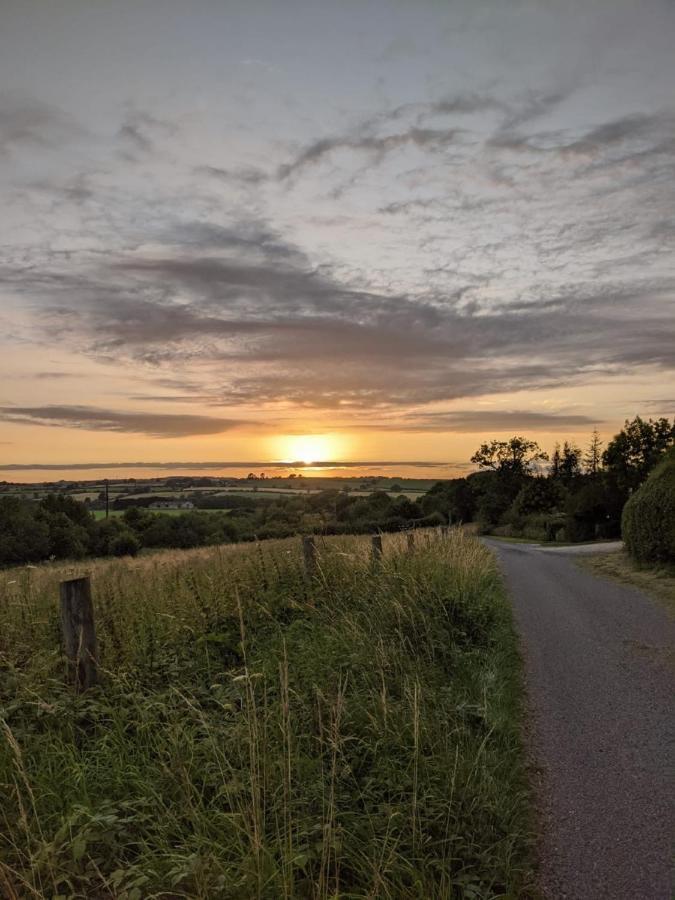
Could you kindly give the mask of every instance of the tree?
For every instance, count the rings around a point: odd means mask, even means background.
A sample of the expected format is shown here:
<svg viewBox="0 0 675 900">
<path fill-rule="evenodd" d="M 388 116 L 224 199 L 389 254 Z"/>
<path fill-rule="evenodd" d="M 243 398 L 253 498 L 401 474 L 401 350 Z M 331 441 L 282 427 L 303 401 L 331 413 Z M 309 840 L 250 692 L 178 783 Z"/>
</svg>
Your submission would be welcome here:
<svg viewBox="0 0 675 900">
<path fill-rule="evenodd" d="M 582 450 L 565 440 L 560 461 L 559 474 L 563 484 L 568 485 L 581 474 L 581 464 Z"/>
<path fill-rule="evenodd" d="M 552 511 L 560 507 L 565 495 L 564 490 L 556 479 L 539 477 L 530 480 L 523 486 L 514 501 L 512 508 L 515 516 L 524 516 Z"/>
<path fill-rule="evenodd" d="M 509 475 L 522 476 L 530 474 L 537 462 L 548 460 L 548 455 L 542 451 L 537 443 L 520 436 L 515 436 L 507 441 L 492 440 L 489 444 L 484 443 L 471 458 L 471 462 L 478 464 L 480 468 L 495 471 L 501 475 Z"/>
<path fill-rule="evenodd" d="M 639 415 L 632 422 L 626 421 L 624 427 L 609 443 L 603 455 L 603 461 L 609 477 L 620 493 L 625 497 L 639 487 L 664 454 L 675 442 L 675 419 L 672 423 L 666 418 L 643 420 Z"/>
<path fill-rule="evenodd" d="M 549 472 L 551 478 L 556 479 L 560 477 L 561 463 L 562 460 L 559 443 L 556 443 L 551 460 L 551 464 Z"/>
<path fill-rule="evenodd" d="M 37 506 L 16 496 L 0 497 L 0 565 L 10 565 L 34 562 L 44 559 L 49 555 L 49 529 L 46 520 L 36 518 Z"/>
<path fill-rule="evenodd" d="M 585 472 L 592 477 L 596 477 L 600 472 L 602 467 L 602 445 L 597 428 L 594 430 L 584 458 L 584 464 Z"/>
<path fill-rule="evenodd" d="M 466 478 L 461 478 L 438 482 L 418 501 L 422 512 L 426 515 L 436 511 L 446 517 L 451 516 L 454 522 L 472 522 L 475 516 L 477 505 L 477 495 L 474 485 L 476 478 L 482 476 L 493 477 L 491 472 L 481 472 Z"/>
</svg>

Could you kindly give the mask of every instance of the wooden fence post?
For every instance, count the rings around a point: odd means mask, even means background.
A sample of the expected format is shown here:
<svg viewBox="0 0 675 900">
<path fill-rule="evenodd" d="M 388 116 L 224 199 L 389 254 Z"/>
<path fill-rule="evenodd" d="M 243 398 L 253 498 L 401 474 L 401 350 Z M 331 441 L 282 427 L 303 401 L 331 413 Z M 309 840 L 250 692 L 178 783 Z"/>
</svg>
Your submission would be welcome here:
<svg viewBox="0 0 675 900">
<path fill-rule="evenodd" d="M 415 538 L 414 531 L 410 530 L 406 532 L 407 546 L 408 551 L 412 552 L 414 550 L 415 542 Z"/>
<path fill-rule="evenodd" d="M 305 535 L 302 539 L 303 555 L 306 574 L 311 577 L 315 575 L 317 567 L 316 560 L 316 545 L 314 536 L 309 535 Z"/>
<path fill-rule="evenodd" d="M 98 649 L 94 621 L 90 581 L 88 576 L 60 582 L 61 619 L 65 650 L 68 661 L 69 676 L 78 691 L 84 691 L 96 684 L 98 680 L 97 662 L 98 658 Z"/>
<path fill-rule="evenodd" d="M 372 557 L 374 562 L 379 562 L 382 558 L 383 554 L 382 541 L 382 536 L 379 534 L 372 536 Z"/>
</svg>

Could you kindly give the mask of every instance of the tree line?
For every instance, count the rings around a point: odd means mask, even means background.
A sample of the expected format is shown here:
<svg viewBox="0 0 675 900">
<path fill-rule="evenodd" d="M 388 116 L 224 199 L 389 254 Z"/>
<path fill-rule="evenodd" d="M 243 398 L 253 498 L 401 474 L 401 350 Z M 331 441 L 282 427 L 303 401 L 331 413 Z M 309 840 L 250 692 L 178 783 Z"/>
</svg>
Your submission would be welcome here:
<svg viewBox="0 0 675 900">
<path fill-rule="evenodd" d="M 666 418 L 646 419 L 637 416 L 604 446 L 596 429 L 584 449 L 569 441 L 557 444 L 550 457 L 536 442 L 520 436 L 483 443 L 471 459 L 479 470 L 466 477 L 438 483 L 421 501 L 425 510 L 449 510 L 457 520 L 478 522 L 482 532 L 540 540 L 579 541 L 620 536 L 622 511 L 628 499 L 645 481 L 651 471 L 675 443 L 675 422 Z"/>
<path fill-rule="evenodd" d="M 275 497 L 226 498 L 227 509 L 193 509 L 177 515 L 159 514 L 141 506 L 142 500 L 124 510 L 123 515 L 97 521 L 85 505 L 66 494 L 53 494 L 38 500 L 8 496 L 0 498 L 0 565 L 17 565 L 51 559 L 80 559 L 88 557 L 134 555 L 143 549 L 182 548 L 289 536 L 301 533 L 368 533 L 463 522 L 476 522 L 482 532 L 540 540 L 578 541 L 620 536 L 623 507 L 668 450 L 675 445 L 675 420 L 634 418 L 604 448 L 596 430 L 583 450 L 568 440 L 556 446 L 550 457 L 533 440 L 520 436 L 483 443 L 471 459 L 479 469 L 466 477 L 440 481 L 416 501 L 379 490 L 357 498 L 337 489 Z M 222 498 L 204 502 L 204 507 L 223 503 Z"/>
</svg>

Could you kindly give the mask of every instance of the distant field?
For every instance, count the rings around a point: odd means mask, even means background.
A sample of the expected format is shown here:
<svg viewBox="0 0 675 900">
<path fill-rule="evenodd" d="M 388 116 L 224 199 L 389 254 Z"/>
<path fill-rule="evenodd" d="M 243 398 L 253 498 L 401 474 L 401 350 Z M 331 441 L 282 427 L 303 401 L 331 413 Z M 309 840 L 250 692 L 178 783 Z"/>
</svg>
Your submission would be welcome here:
<svg viewBox="0 0 675 900">
<path fill-rule="evenodd" d="M 109 495 L 111 499 L 121 496 L 156 497 L 173 497 L 193 493 L 261 493 L 279 495 L 316 493 L 325 490 L 344 490 L 355 496 L 365 496 L 375 491 L 385 491 L 393 495 L 403 494 L 413 499 L 431 488 L 438 479 L 381 478 L 372 483 L 365 479 L 353 479 L 322 477 L 309 477 L 294 479 L 272 477 L 260 480 L 241 479 L 235 483 L 224 485 L 213 484 L 209 486 L 199 485 L 178 488 L 170 484 L 149 482 L 138 484 L 136 494 L 132 485 L 112 481 L 109 485 Z M 64 491 L 80 501 L 96 499 L 105 489 L 105 484 L 93 482 Z M 21 486 L 17 485 L 8 490 L 1 491 L 0 495 L 42 496 L 55 490 L 60 492 L 65 489 L 57 485 L 47 488 L 30 485 Z"/>
<path fill-rule="evenodd" d="M 203 509 L 199 510 L 175 509 L 147 509 L 148 512 L 158 515 L 167 515 L 174 516 L 187 513 L 187 512 L 196 511 L 208 513 L 220 512 L 221 513 L 228 513 L 230 510 L 216 509 Z M 105 518 L 105 510 L 93 510 L 93 515 L 98 520 Z M 111 509 L 109 513 L 111 517 L 118 517 L 124 515 L 124 510 L 115 510 Z"/>
</svg>

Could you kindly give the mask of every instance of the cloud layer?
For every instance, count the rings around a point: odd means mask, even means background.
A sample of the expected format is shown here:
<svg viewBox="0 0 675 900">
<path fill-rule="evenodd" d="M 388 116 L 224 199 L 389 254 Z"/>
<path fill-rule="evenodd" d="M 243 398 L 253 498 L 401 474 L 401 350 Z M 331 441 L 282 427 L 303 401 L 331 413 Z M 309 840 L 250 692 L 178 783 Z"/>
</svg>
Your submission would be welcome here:
<svg viewBox="0 0 675 900">
<path fill-rule="evenodd" d="M 97 431 L 108 431 L 141 434 L 156 438 L 172 438 L 223 433 L 244 423 L 240 421 L 223 419 L 194 415 L 188 415 L 113 411 L 81 406 L 53 406 L 39 407 L 0 407 L 0 419 L 7 422 L 69 427 Z"/>
<path fill-rule="evenodd" d="M 358 25 L 335 8 L 316 20 L 308 6 L 296 27 L 269 5 L 269 29 L 251 38 L 249 12 L 229 28 L 216 9 L 197 21 L 181 13 L 156 40 L 152 16 L 122 0 L 107 40 L 91 29 L 91 50 L 111 79 L 91 70 L 67 27 L 44 45 L 49 13 L 39 28 L 18 12 L 0 50 L 0 190 L 4 207 L 0 245 L 0 326 L 11 378 L 1 398 L 3 421 L 172 438 L 289 427 L 296 421 L 344 429 L 458 434 L 510 429 L 542 431 L 581 429 L 610 418 L 601 399 L 615 383 L 663 384 L 675 371 L 675 105 L 672 97 L 674 8 L 654 0 L 572 5 L 524 4 L 525 17 L 501 4 L 422 5 L 414 13 L 375 1 L 378 15 Z M 71 60 L 77 79 L 57 93 L 46 76 Z M 82 374 L 83 397 L 66 396 L 66 380 L 43 377 L 57 371 Z M 34 77 L 17 52 L 22 37 L 36 47 L 40 77 Z M 122 35 L 137 48 L 125 70 L 112 48 Z M 202 50 L 185 63 L 185 27 Z M 18 357 L 26 361 L 23 375 L 13 372 Z"/>
</svg>

